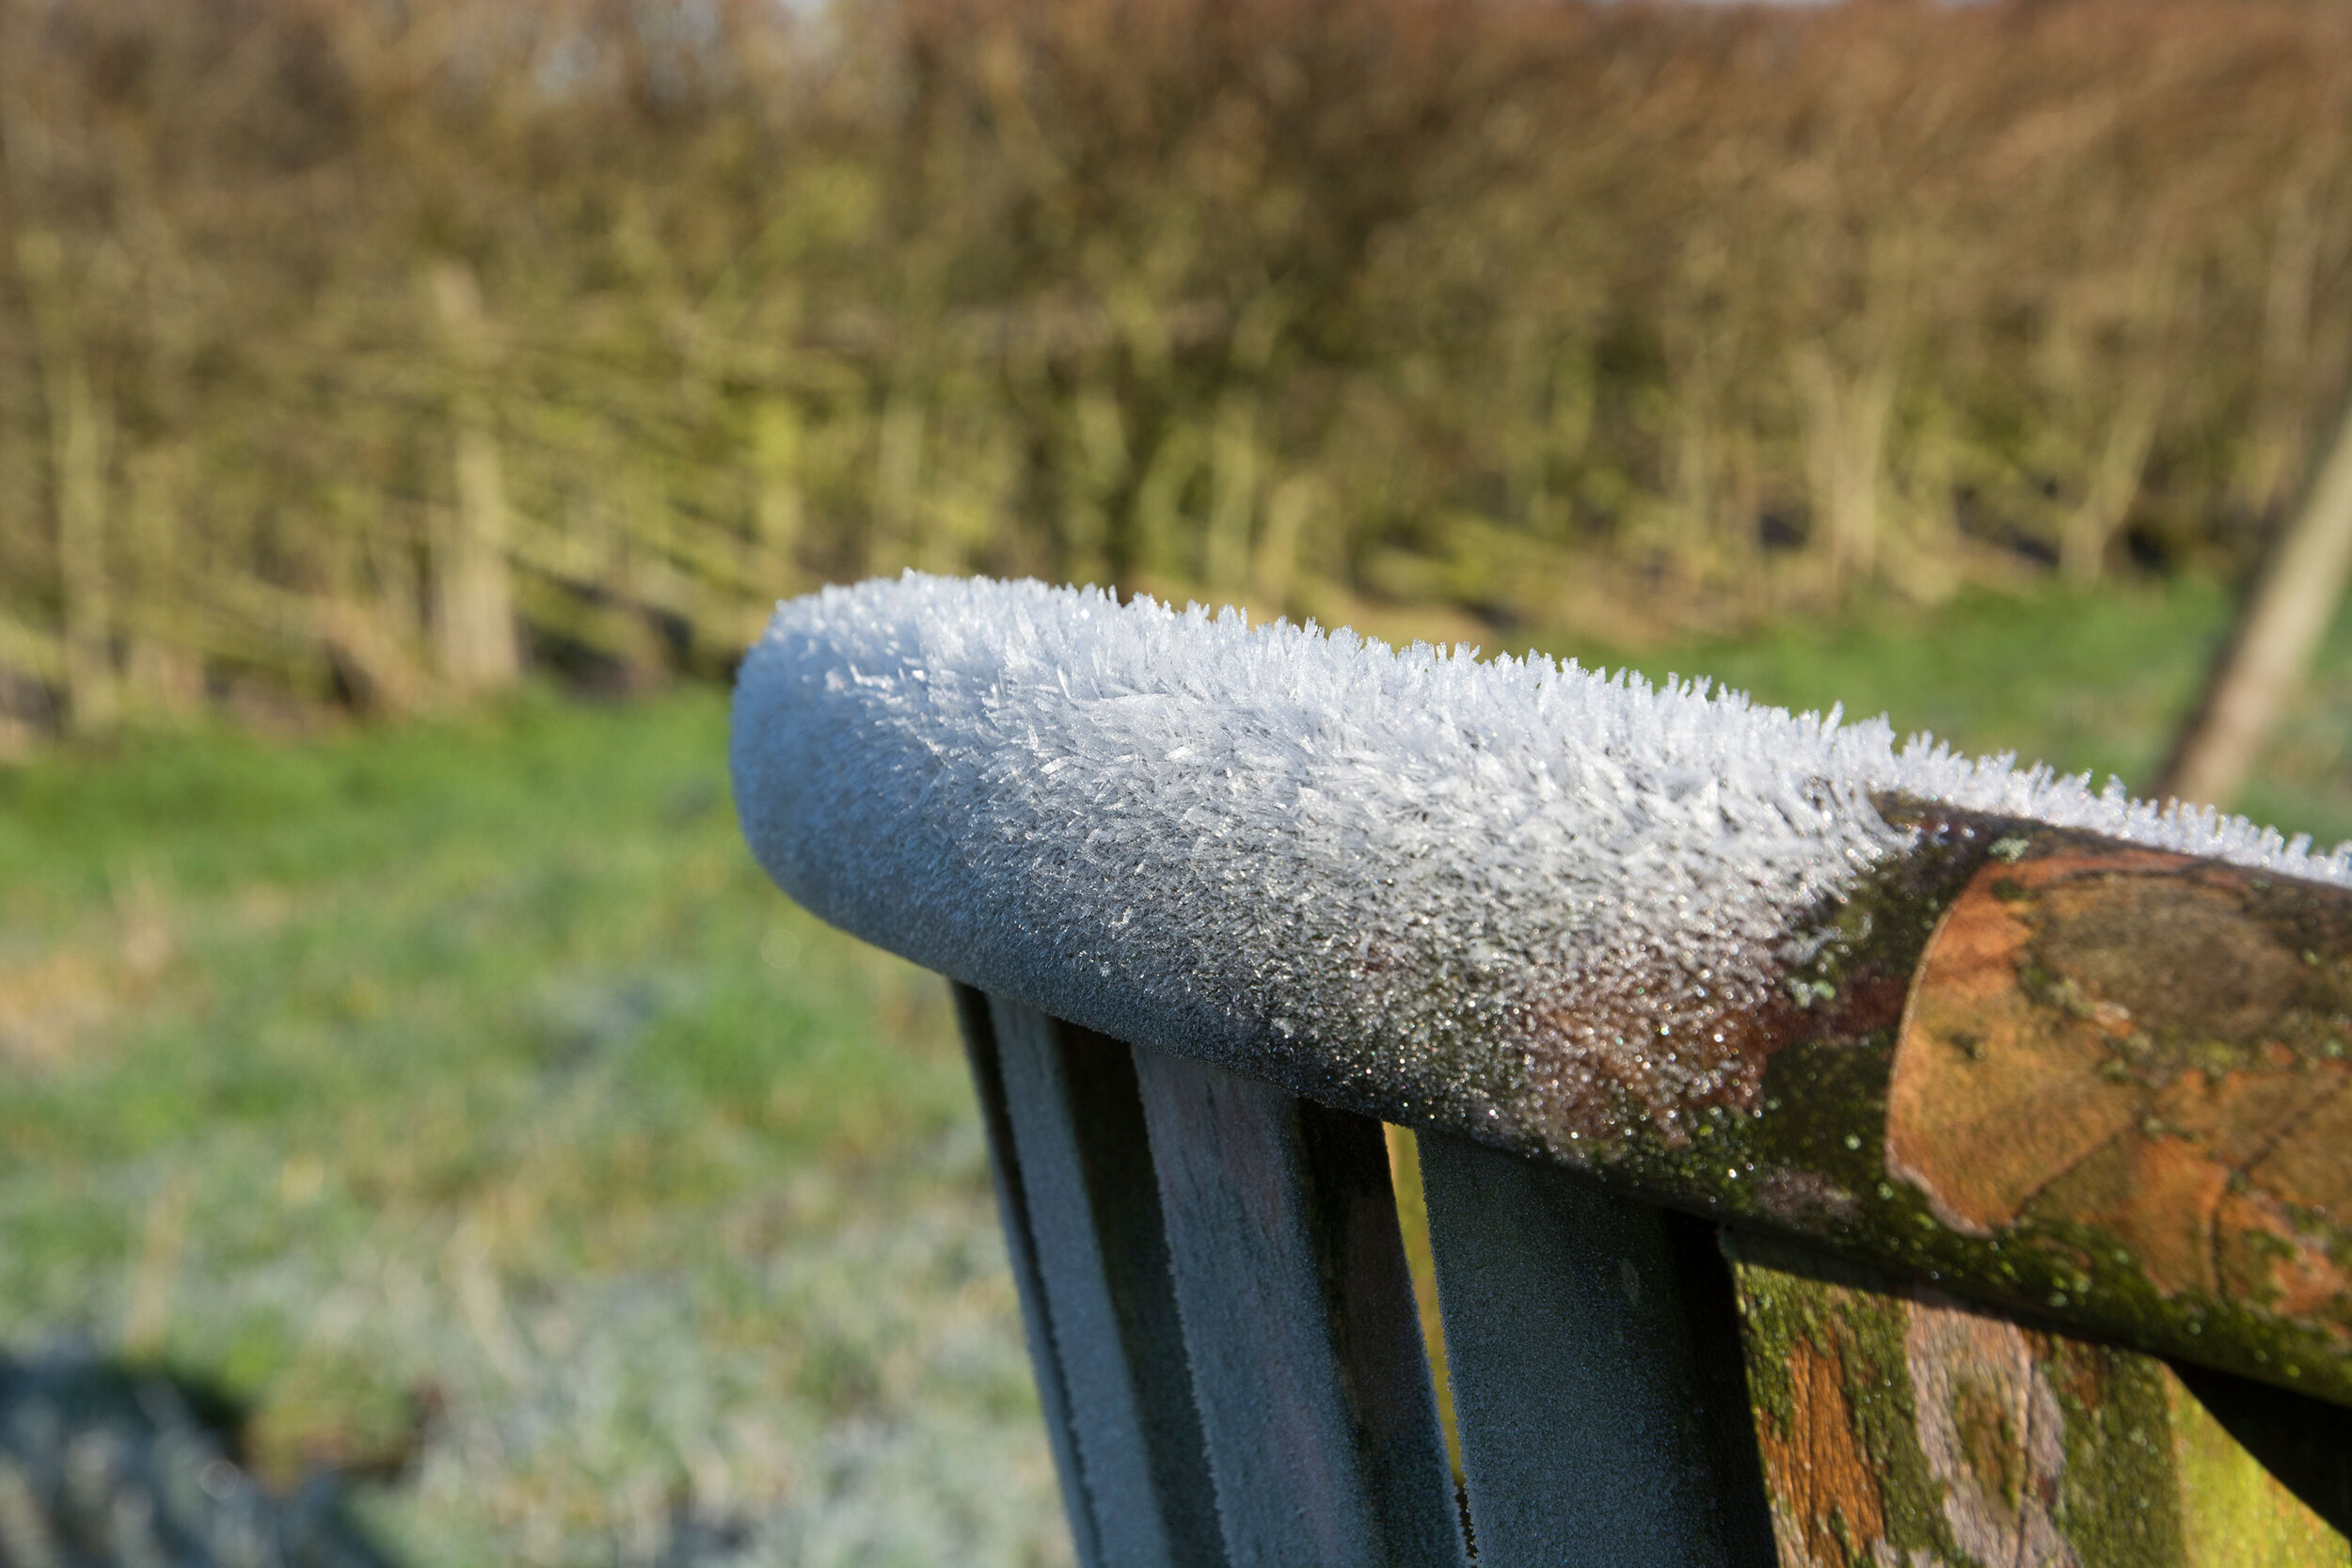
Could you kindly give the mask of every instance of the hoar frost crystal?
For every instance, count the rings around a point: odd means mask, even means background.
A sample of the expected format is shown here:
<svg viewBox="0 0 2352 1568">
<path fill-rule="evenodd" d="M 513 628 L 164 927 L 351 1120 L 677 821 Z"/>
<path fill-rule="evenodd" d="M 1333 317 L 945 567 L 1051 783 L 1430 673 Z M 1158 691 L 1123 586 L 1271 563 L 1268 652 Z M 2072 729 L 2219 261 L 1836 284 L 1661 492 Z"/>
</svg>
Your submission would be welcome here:
<svg viewBox="0 0 2352 1568">
<path fill-rule="evenodd" d="M 789 894 L 834 924 L 944 974 L 1134 1043 L 1192 1054 L 1361 1109 L 1562 1147 L 1642 1117 L 1667 1134 L 1706 1106 L 1745 1107 L 1760 1081 L 1754 1029 L 1851 891 L 1916 840 L 1882 808 L 1891 799 L 2051 825 L 2338 885 L 2352 883 L 2352 854 L 2318 855 L 2236 817 L 2132 801 L 2122 789 L 1896 737 L 1888 725 L 1761 707 L 1740 694 L 1419 644 L 1398 651 L 1356 636 L 1062 588 L 907 575 L 786 602 L 745 663 L 736 702 L 732 761 L 739 810 L 757 858 Z"/>
</svg>

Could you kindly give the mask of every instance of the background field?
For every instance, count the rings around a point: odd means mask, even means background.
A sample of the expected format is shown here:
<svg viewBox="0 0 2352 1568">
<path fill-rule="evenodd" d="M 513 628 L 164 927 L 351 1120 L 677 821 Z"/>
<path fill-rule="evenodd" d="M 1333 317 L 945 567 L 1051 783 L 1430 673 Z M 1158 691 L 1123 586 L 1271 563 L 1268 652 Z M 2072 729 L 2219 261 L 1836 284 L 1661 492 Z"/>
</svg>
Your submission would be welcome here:
<svg viewBox="0 0 2352 1568">
<path fill-rule="evenodd" d="M 533 696 L 468 721 L 291 746 L 219 733 L 34 766 L 0 781 L 0 1341 L 25 1351 L 72 1336 L 220 1383 L 255 1404 L 246 1437 L 255 1466 L 283 1483 L 316 1463 L 405 1468 L 378 1516 L 407 1561 L 439 1563 L 727 1560 L 739 1542 L 760 1562 L 1054 1561 L 1058 1521 L 969 1099 L 939 983 L 822 929 L 774 893 L 742 850 L 725 794 L 722 697 L 693 689 L 635 707 L 586 707 Z"/>
<path fill-rule="evenodd" d="M 363 1514 L 409 1563 L 1021 1563 L 1068 1560 L 988 1188 L 982 1146 L 941 984 L 813 922 L 769 887 L 739 845 L 725 785 L 723 697 L 696 685 L 617 705 L 530 690 L 472 716 L 289 740 L 215 730 L 42 756 L 0 780 L 0 1348 L 22 1355 L 67 1342 L 173 1366 L 245 1401 L 250 1462 L 280 1483 L 319 1465 L 358 1471 Z M 2144 765 L 2226 615 L 2222 594 L 2184 589 L 1963 600 L 1923 624 L 1854 623 L 1653 655 L 1644 667 L 1722 676 L 1778 701 L 1889 710 L 1898 723 L 2086 767 Z M 2340 635 L 2266 772 L 2265 803 L 2286 827 L 2352 832 L 2352 638 Z"/>
</svg>

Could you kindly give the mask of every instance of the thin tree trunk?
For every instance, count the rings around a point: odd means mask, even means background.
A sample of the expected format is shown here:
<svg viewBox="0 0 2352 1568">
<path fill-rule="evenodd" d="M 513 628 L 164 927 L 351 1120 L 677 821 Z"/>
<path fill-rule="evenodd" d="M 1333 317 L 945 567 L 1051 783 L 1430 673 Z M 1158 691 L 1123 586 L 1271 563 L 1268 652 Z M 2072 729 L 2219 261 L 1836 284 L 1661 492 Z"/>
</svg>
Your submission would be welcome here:
<svg viewBox="0 0 2352 1568">
<path fill-rule="evenodd" d="M 400 715 L 420 709 L 427 684 L 399 633 L 375 606 L 346 591 L 320 596 L 314 603 L 313 615 L 317 632 L 357 707 L 371 713 Z"/>
<path fill-rule="evenodd" d="M 1251 400 L 1245 394 L 1229 394 L 1218 408 L 1211 439 L 1211 503 L 1203 552 L 1203 582 L 1210 596 L 1221 602 L 1238 597 L 1247 591 L 1251 535 L 1259 500 L 1261 465 Z"/>
<path fill-rule="evenodd" d="M 1256 601 L 1267 614 L 1286 613 L 1308 525 L 1328 500 L 1327 487 L 1319 477 L 1311 472 L 1292 475 L 1271 487 L 1265 504 L 1265 526 L 1251 557 L 1251 586 Z"/>
<path fill-rule="evenodd" d="M 2060 528 L 2059 570 L 2068 581 L 2089 587 L 2104 578 L 2108 548 L 2137 496 L 2161 411 L 2162 375 L 2153 367 L 2140 372 L 2127 390 L 2095 461 L 2085 496 Z"/>
<path fill-rule="evenodd" d="M 182 528 L 177 507 L 187 480 L 180 452 L 151 448 L 127 461 L 126 499 L 123 508 L 126 600 L 118 618 L 123 641 L 123 694 L 126 706 L 151 717 L 176 717 L 197 708 L 202 702 L 201 634 L 193 627 L 186 602 L 194 586 L 181 560 Z"/>
<path fill-rule="evenodd" d="M 85 734 L 109 727 L 119 715 L 111 642 L 112 614 L 106 543 L 108 412 L 92 385 L 72 309 L 63 251 L 54 233 L 34 228 L 18 235 L 14 258 L 29 309 L 45 415 L 60 608 L 60 638 L 67 725 Z"/>
<path fill-rule="evenodd" d="M 922 554 L 927 529 L 921 492 L 928 422 L 927 409 L 915 397 L 894 391 L 881 415 L 876 436 L 870 541 L 866 546 L 866 570 L 879 575 L 894 573 L 916 562 Z"/>
<path fill-rule="evenodd" d="M 453 360 L 456 387 L 452 398 L 456 503 L 435 538 L 436 648 L 445 677 L 462 693 L 485 692 L 512 686 L 520 674 L 520 659 L 508 558 L 509 530 L 501 457 L 481 387 L 490 350 L 475 277 L 462 262 L 445 261 L 433 269 L 431 289 Z"/>
<path fill-rule="evenodd" d="M 1797 354 L 1796 378 L 1805 409 L 1805 451 L 1819 541 L 1834 587 L 1873 574 L 1877 563 L 1887 438 L 1896 382 L 1891 364 L 1881 363 L 1857 375 L 1842 375 L 1825 352 L 1810 345 Z"/>
<path fill-rule="evenodd" d="M 63 364 L 48 367 L 54 476 L 56 499 L 57 548 L 69 723 L 79 734 L 109 728 L 119 715 L 111 644 L 112 619 L 106 546 L 106 502 L 104 476 L 107 422 L 79 355 L 66 353 Z"/>
<path fill-rule="evenodd" d="M 796 407 L 781 395 L 761 399 L 753 415 L 753 459 L 757 486 L 755 501 L 755 552 L 746 563 L 748 577 L 772 578 L 758 584 L 763 596 L 783 596 L 798 590 L 800 579 L 797 562 L 805 526 L 806 505 L 801 482 L 803 441 L 803 426 Z"/>
<path fill-rule="evenodd" d="M 1105 584 L 1114 580 L 1114 512 L 1134 477 L 1126 423 L 1119 405 L 1099 388 L 1081 388 L 1070 405 L 1070 438 L 1064 446 L 1068 466 L 1064 484 L 1067 510 L 1063 520 L 1061 571 L 1067 581 Z"/>
<path fill-rule="evenodd" d="M 2260 571 L 2201 698 L 2150 790 L 2154 796 L 2226 807 L 2241 789 L 2281 707 L 2300 683 L 2341 600 L 2352 567 L 2352 412 L 2347 413 L 2320 466 L 2303 503 Z"/>
</svg>

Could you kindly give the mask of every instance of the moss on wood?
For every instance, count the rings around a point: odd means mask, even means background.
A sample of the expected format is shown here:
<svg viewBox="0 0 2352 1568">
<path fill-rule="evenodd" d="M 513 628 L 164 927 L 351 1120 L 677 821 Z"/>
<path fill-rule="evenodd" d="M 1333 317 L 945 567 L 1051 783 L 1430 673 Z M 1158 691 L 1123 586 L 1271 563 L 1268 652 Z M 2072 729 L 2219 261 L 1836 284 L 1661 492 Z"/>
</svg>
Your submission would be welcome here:
<svg viewBox="0 0 2352 1568">
<path fill-rule="evenodd" d="M 1545 1150 L 1660 1201 L 1824 1247 L 1902 1276 L 2070 1327 L 2352 1405 L 2352 895 L 2030 823 L 1885 803 L 1882 809 L 1918 831 L 1917 851 L 1881 869 L 1791 943 L 1783 1000 L 1743 1023 L 1763 1064 L 1749 1100 L 1706 1106 L 1664 1129 L 1629 1104 L 1606 1146 L 1535 1132 Z"/>
<path fill-rule="evenodd" d="M 2032 1328 L 1867 1270 L 1768 1241 L 1728 1241 L 1740 1304 L 1752 1403 L 1783 1564 L 1789 1568 L 1858 1568 L 1888 1562 L 1980 1568 L 2021 1562 L 2121 1568 L 2259 1563 L 2265 1568 L 2347 1568 L 2352 1547 L 2274 1480 L 2216 1423 L 2162 1362 L 2144 1354 Z"/>
</svg>

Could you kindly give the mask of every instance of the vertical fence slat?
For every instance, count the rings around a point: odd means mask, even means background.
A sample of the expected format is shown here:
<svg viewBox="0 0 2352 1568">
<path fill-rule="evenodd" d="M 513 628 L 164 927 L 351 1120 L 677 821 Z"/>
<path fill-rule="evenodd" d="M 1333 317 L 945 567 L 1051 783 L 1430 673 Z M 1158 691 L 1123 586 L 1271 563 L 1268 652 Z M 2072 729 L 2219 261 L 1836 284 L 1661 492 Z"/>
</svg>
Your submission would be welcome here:
<svg viewBox="0 0 2352 1568">
<path fill-rule="evenodd" d="M 1051 1320 L 1050 1307 L 1038 1266 L 1038 1243 L 1034 1235 L 1003 1080 L 999 1050 L 987 995 L 957 982 L 952 987 L 956 1011 L 972 1070 L 991 1155 L 992 1175 L 1011 1270 L 1015 1279 L 1044 1422 L 1080 1568 L 1104 1568 L 1104 1562 L 1091 1502 L 1084 1482 L 1071 1420 L 1071 1403 Z"/>
<path fill-rule="evenodd" d="M 1464 1544 L 1377 1122 L 1324 1108 L 1198 1062 L 1139 1051 L 1136 1057 L 1189 1354 L 1228 1551 L 1237 1565 L 1462 1565 Z"/>
<path fill-rule="evenodd" d="M 1200 1419 L 1194 1405 L 1133 1054 L 1126 1047 L 998 996 L 990 1008 L 1036 1259 L 1069 1402 L 1069 1421 L 1104 1562 L 1113 1568 L 1221 1564 L 1224 1553 Z"/>
<path fill-rule="evenodd" d="M 1586 1565 L 1628 1568 L 1771 1565 L 1776 1557 L 1740 1373 L 1736 1310 L 1722 1259 L 1680 1235 L 1685 1222 L 1607 1194 L 1582 1178 L 1460 1139 L 1424 1133 L 1419 1143 L 1448 1361 L 1480 1568 Z"/>
</svg>

